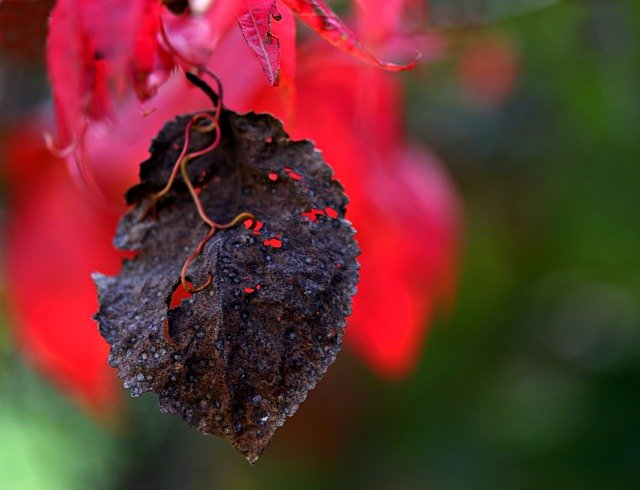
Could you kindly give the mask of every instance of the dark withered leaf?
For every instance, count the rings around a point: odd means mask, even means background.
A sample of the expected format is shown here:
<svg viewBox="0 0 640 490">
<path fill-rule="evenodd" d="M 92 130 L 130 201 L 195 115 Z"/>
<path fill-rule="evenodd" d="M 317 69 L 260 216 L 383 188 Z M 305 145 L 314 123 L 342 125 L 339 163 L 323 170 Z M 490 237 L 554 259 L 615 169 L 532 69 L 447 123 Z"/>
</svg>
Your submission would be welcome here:
<svg viewBox="0 0 640 490">
<path fill-rule="evenodd" d="M 199 218 L 183 181 L 177 180 L 170 194 L 158 203 L 158 220 L 142 219 L 150 204 L 149 196 L 164 186 L 184 142 L 185 128 L 192 115 L 181 116 L 166 125 L 151 145 L 151 157 L 141 165 L 141 183 L 128 191 L 126 200 L 136 206 L 121 219 L 114 242 L 119 249 L 137 251 L 136 258 L 125 260 L 119 276 L 94 275 L 101 307 L 95 316 L 101 333 L 111 346 L 110 361 L 134 397 L 148 391 L 157 394 L 161 411 L 178 413 L 189 425 L 225 438 L 253 463 L 259 457 L 276 430 L 294 412 L 334 360 L 340 347 L 358 276 L 356 258 L 359 252 L 351 224 L 343 218 L 347 199 L 321 155 L 309 141 L 291 141 L 279 121 L 269 115 L 223 113 L 221 120 L 223 138 L 218 149 L 189 163 L 189 176 L 200 189 L 200 197 L 209 216 L 222 223 L 245 211 L 253 214 L 262 222 L 259 231 L 240 226 L 217 232 L 189 268 L 189 278 L 195 285 L 204 284 L 211 271 L 214 283 L 169 310 L 172 295 L 179 286 L 181 267 L 209 229 Z M 211 141 L 211 134 L 192 132 L 190 150 L 205 148 Z M 162 331 L 167 317 L 171 338 L 183 348 L 173 349 Z"/>
</svg>

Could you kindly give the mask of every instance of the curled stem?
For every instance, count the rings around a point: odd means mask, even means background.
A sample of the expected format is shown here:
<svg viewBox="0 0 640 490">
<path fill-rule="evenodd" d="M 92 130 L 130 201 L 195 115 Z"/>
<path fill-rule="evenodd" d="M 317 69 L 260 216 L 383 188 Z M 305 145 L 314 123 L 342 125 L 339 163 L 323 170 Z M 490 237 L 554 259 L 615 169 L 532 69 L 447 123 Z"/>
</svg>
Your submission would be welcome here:
<svg viewBox="0 0 640 490">
<path fill-rule="evenodd" d="M 151 196 L 151 203 L 147 211 L 142 218 L 144 220 L 150 215 L 157 217 L 156 206 L 159 200 L 168 194 L 176 179 L 179 169 L 193 159 L 209 152 L 216 148 L 220 141 L 221 137 L 219 126 L 216 116 L 208 113 L 198 113 L 193 116 L 187 125 L 185 132 L 185 139 L 182 150 L 175 163 L 165 187 Z M 186 154 L 190 143 L 190 136 L 191 130 L 203 133 L 210 132 L 215 130 L 215 139 L 209 146 L 201 150 Z M 199 124 L 202 120 L 208 120 L 208 125 L 202 125 Z"/>
<path fill-rule="evenodd" d="M 144 220 L 149 214 L 157 215 L 156 210 L 156 203 L 169 193 L 177 177 L 179 171 L 194 203 L 199 217 L 209 228 L 207 234 L 201 239 L 196 248 L 189 256 L 183 265 L 180 276 L 181 286 L 191 295 L 207 288 L 213 282 L 213 274 L 208 270 L 208 279 L 203 285 L 197 286 L 187 279 L 188 270 L 193 261 L 201 254 L 204 247 L 217 231 L 234 227 L 245 221 L 250 220 L 249 228 L 254 228 L 257 223 L 256 217 L 249 212 L 241 212 L 230 221 L 226 223 L 219 223 L 210 218 L 206 212 L 196 189 L 188 174 L 187 165 L 190 161 L 213 151 L 217 148 L 221 140 L 220 118 L 222 111 L 222 86 L 218 76 L 203 67 L 198 68 L 210 75 L 216 82 L 218 90 L 217 94 L 201 79 L 196 74 L 186 73 L 189 81 L 203 90 L 213 102 L 214 108 L 213 113 L 202 112 L 192 116 L 185 129 L 184 143 L 180 153 L 176 160 L 166 185 L 150 197 L 151 205 L 143 217 Z M 196 151 L 189 152 L 191 131 L 203 133 L 214 133 L 213 142 L 204 148 Z M 170 337 L 168 318 L 163 329 L 166 341 L 175 349 L 183 348 Z"/>
<path fill-rule="evenodd" d="M 227 223 L 218 223 L 213 220 L 207 215 L 199 196 L 190 179 L 186 170 L 186 162 L 180 166 L 183 179 L 195 204 L 198 213 L 202 221 L 206 223 L 210 228 L 209 232 L 205 236 L 200 242 L 197 247 L 191 254 L 183 266 L 181 273 L 181 283 L 185 290 L 191 294 L 202 291 L 210 285 L 213 279 L 211 272 L 209 272 L 207 281 L 202 286 L 189 286 L 186 277 L 188 268 L 192 261 L 200 255 L 204 246 L 215 234 L 219 230 L 231 228 L 247 220 L 251 220 L 251 224 L 250 228 L 255 226 L 256 220 L 255 216 L 247 212 L 240 213 Z"/>
<path fill-rule="evenodd" d="M 167 317 L 164 322 L 163 328 L 163 332 L 165 339 L 173 349 L 180 350 L 186 347 L 186 345 L 181 346 L 171 337 L 169 329 L 169 321 Z"/>
</svg>

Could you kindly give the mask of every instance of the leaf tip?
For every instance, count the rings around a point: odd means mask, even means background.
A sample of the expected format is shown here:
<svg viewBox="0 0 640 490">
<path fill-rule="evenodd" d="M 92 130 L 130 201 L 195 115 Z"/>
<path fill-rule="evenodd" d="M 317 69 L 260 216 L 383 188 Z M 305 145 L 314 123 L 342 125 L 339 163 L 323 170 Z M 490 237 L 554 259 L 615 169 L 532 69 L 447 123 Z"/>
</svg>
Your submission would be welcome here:
<svg viewBox="0 0 640 490">
<path fill-rule="evenodd" d="M 422 55 L 419 51 L 415 51 L 413 59 L 409 62 L 405 64 L 400 64 L 389 62 L 379 62 L 380 67 L 388 71 L 394 72 L 398 72 L 407 71 L 414 69 L 418 64 L 422 56 Z"/>
</svg>

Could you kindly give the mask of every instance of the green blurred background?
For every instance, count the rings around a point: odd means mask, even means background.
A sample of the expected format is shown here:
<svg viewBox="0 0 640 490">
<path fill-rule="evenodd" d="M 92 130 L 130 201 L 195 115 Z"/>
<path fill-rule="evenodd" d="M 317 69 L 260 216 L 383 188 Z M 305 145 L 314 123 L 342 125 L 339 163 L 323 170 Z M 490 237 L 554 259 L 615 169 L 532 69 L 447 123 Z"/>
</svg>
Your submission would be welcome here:
<svg viewBox="0 0 640 490">
<path fill-rule="evenodd" d="M 441 489 L 456 488 L 640 488 L 640 85 L 640 1 L 476 2 L 433 0 L 432 28 L 446 31 L 452 55 L 428 66 L 428 77 L 408 75 L 409 93 L 407 104 L 411 132 L 442 158 L 460 191 L 467 217 L 459 293 L 455 307 L 434 325 L 418 368 L 406 381 L 392 383 L 381 381 L 345 351 L 321 384 L 279 432 L 260 461 L 252 467 L 224 441 L 189 430 L 176 417 L 159 414 L 152 396 L 127 401 L 126 421 L 117 428 L 99 426 L 47 384 L 18 357 L 5 330 L 0 331 L 0 487 L 9 489 L 160 488 L 288 489 L 309 488 Z M 459 76 L 460 58 L 482 39 L 504 39 L 518 59 L 515 86 L 501 104 L 473 103 Z M 36 68 L 12 69 L 3 62 L 0 101 L 5 121 L 35 101 L 24 93 L 48 94 L 43 73 Z"/>
</svg>

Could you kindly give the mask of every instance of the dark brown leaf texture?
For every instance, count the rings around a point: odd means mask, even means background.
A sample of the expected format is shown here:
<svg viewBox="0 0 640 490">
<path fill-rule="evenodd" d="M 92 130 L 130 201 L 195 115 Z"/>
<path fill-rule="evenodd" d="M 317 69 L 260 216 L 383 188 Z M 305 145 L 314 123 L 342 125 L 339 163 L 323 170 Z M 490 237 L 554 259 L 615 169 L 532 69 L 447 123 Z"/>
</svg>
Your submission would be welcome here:
<svg viewBox="0 0 640 490">
<path fill-rule="evenodd" d="M 121 219 L 115 239 L 117 248 L 137 252 L 133 259 L 125 259 L 119 276 L 93 275 L 99 291 L 100 309 L 95 315 L 101 333 L 111 346 L 110 361 L 134 397 L 149 391 L 157 394 L 161 411 L 179 414 L 187 423 L 205 433 L 224 437 L 252 463 L 258 459 L 276 430 L 294 412 L 334 360 L 340 348 L 358 276 L 356 258 L 359 252 L 351 225 L 344 217 L 347 198 L 320 154 L 309 141 L 291 141 L 279 121 L 269 115 L 239 114 L 224 110 L 221 117 L 222 139 L 217 149 L 188 163 L 188 173 L 209 216 L 222 223 L 243 212 L 250 212 L 260 221 L 254 230 L 242 225 L 216 232 L 188 269 L 188 279 L 198 285 L 205 283 L 210 272 L 214 281 L 205 289 L 182 300 L 177 307 L 170 308 L 173 295 L 180 286 L 181 267 L 209 229 L 199 218 L 193 202 L 181 177 L 157 206 L 158 220 L 146 218 L 151 196 L 165 185 L 184 142 L 185 129 L 192 115 L 181 116 L 166 125 L 151 145 L 151 157 L 141 165 L 141 183 L 128 191 L 127 200 L 136 206 Z M 190 150 L 204 148 L 211 143 L 211 134 L 192 132 Z M 170 339 L 162 332 L 167 320 Z"/>
</svg>

